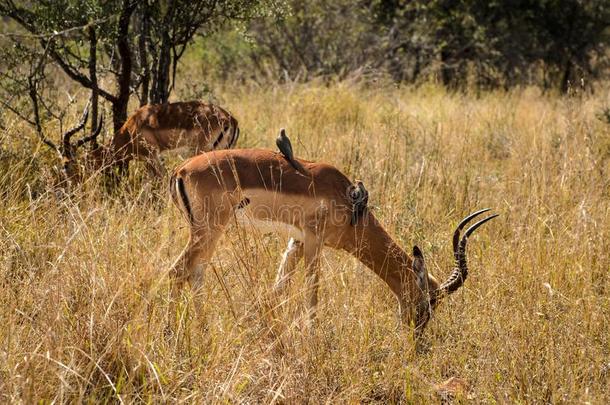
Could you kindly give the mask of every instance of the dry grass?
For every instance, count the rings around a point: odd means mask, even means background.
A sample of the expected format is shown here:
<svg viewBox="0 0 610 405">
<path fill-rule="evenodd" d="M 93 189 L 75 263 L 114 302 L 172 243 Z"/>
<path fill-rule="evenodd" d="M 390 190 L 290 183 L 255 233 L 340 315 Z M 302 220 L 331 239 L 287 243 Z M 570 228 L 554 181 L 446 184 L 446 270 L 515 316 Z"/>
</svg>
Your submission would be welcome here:
<svg viewBox="0 0 610 405">
<path fill-rule="evenodd" d="M 450 95 L 437 88 L 403 89 L 382 86 L 365 89 L 348 83 L 326 87 L 313 84 L 266 89 L 230 89 L 223 92 L 224 103 L 240 120 L 243 136 L 240 147 L 272 147 L 278 127 L 286 126 L 300 157 L 331 162 L 367 185 L 378 216 L 406 249 L 416 242 L 422 247 L 433 274 L 447 276 L 451 263 L 449 236 L 461 216 L 477 208 L 490 207 L 503 214 L 472 238 L 470 253 L 471 276 L 463 289 L 440 306 L 425 335 L 428 350 L 416 354 L 409 333 L 398 326 L 395 300 L 375 275 L 353 259 L 329 250 L 324 255 L 319 324 L 310 333 L 302 328 L 299 316 L 303 278 L 293 283 L 284 311 L 273 310 L 270 291 L 284 241 L 272 235 L 245 235 L 233 227 L 222 240 L 201 297 L 184 297 L 176 309 L 170 304 L 166 272 L 186 242 L 185 222 L 163 194 L 160 202 L 149 202 L 150 186 L 141 187 L 136 175 L 121 195 L 110 197 L 101 192 L 93 178 L 70 200 L 45 191 L 43 158 L 48 159 L 46 150 L 30 140 L 31 130 L 13 123 L 2 135 L 0 230 L 0 395 L 3 402 L 138 401 L 330 403 L 343 402 L 438 402 L 432 386 L 452 376 L 468 381 L 475 402 L 525 403 L 610 402 L 610 126 L 595 117 L 608 101 L 599 95 L 570 98 L 545 97 L 533 90 L 476 96 Z"/>
</svg>

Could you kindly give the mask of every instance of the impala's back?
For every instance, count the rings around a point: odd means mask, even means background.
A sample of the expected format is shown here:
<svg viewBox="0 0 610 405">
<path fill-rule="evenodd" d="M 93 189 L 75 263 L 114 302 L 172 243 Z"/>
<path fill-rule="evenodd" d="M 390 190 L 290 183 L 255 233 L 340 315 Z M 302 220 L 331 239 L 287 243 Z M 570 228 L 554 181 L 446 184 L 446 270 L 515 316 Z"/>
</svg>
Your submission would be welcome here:
<svg viewBox="0 0 610 405">
<path fill-rule="evenodd" d="M 235 211 L 238 222 L 254 225 L 264 231 L 274 231 L 300 239 L 304 237 L 303 232 L 319 225 L 322 219 L 327 220 L 330 233 L 330 227 L 348 226 L 351 218 L 351 207 L 348 197 L 348 191 L 352 183 L 337 169 L 331 165 L 298 160 L 310 172 L 306 176 L 294 169 L 281 154 L 272 151 L 260 149 L 235 149 L 210 152 L 189 159 L 176 170 L 173 181 L 183 181 L 183 188 L 190 203 L 205 207 L 206 212 L 218 208 L 219 204 Z"/>
<path fill-rule="evenodd" d="M 185 148 L 189 150 L 189 154 L 195 154 L 207 151 L 230 148 L 234 147 L 239 136 L 238 121 L 226 110 L 216 105 L 197 101 L 157 104 L 145 105 L 133 113 L 113 139 L 113 147 L 115 151 L 124 151 L 127 155 L 142 156 L 147 156 L 157 152 Z"/>
</svg>

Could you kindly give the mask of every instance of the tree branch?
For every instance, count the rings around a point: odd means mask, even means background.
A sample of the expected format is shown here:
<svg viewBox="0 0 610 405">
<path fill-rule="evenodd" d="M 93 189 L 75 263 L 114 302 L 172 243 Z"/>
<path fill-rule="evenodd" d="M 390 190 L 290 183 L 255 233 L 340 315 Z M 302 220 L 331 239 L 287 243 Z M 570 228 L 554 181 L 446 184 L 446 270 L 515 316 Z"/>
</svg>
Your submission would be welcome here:
<svg viewBox="0 0 610 405">
<path fill-rule="evenodd" d="M 72 66 L 62 59 L 60 55 L 54 49 L 50 49 L 50 55 L 55 61 L 69 77 L 83 86 L 90 89 L 95 90 L 104 98 L 113 104 L 117 101 L 117 97 L 100 88 L 94 83 L 86 76 L 80 73 Z M 44 43 L 44 40 L 41 41 Z"/>
<path fill-rule="evenodd" d="M 10 1 L 11 9 L 6 9 L 6 14 L 34 36 L 38 38 L 43 49 L 47 49 L 52 58 L 70 78 L 87 88 L 98 91 L 100 95 L 110 102 L 113 103 L 117 101 L 116 97 L 108 92 L 100 88 L 89 78 L 81 73 L 73 66 L 63 59 L 53 46 L 55 37 L 59 36 L 69 31 L 67 30 L 57 33 L 43 35 L 39 33 L 35 26 L 26 17 L 30 11 L 19 8 Z M 69 30 L 83 29 L 87 26 L 82 27 L 74 27 Z"/>
<path fill-rule="evenodd" d="M 22 120 L 34 127 L 36 127 L 36 123 L 27 117 L 25 116 L 16 109 L 14 108 L 8 103 L 1 99 L 0 100 L 0 104 L 1 104 L 10 111 L 16 115 Z"/>
<path fill-rule="evenodd" d="M 59 148 L 51 141 L 45 137 L 40 121 L 40 118 L 38 104 L 38 97 L 36 89 L 36 84 L 33 78 L 33 74 L 28 77 L 29 91 L 29 95 L 32 101 L 32 106 L 34 114 L 34 122 L 37 134 L 42 141 L 44 143 L 53 150 L 61 157 L 61 152 Z"/>
<path fill-rule="evenodd" d="M 98 104 L 99 106 L 98 97 L 99 95 L 97 79 L 97 36 L 95 27 L 89 27 L 88 31 L 89 39 L 89 62 L 88 60 L 89 75 L 94 87 L 91 91 L 91 95 L 92 115 L 91 119 L 92 123 L 91 131 L 95 132 L 98 114 Z"/>
</svg>

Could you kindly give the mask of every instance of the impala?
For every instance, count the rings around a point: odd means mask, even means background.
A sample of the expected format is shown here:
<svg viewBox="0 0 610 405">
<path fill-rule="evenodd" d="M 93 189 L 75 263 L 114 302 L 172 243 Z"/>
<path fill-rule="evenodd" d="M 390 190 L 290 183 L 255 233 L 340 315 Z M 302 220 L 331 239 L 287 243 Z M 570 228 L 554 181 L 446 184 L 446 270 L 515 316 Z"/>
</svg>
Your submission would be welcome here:
<svg viewBox="0 0 610 405">
<path fill-rule="evenodd" d="M 110 151 L 112 155 L 112 161 L 125 172 L 130 161 L 135 158 L 144 160 L 152 173 L 158 175 L 164 172 L 159 156 L 159 152 L 182 148 L 188 149 L 190 156 L 206 151 L 232 148 L 238 140 L 239 134 L 238 122 L 230 113 L 219 106 L 198 101 L 152 104 L 141 107 L 132 114 L 112 140 Z"/>
<path fill-rule="evenodd" d="M 440 300 L 462 286 L 467 276 L 466 246 L 468 238 L 477 228 L 498 215 L 491 215 L 474 224 L 461 235 L 461 231 L 468 222 L 489 209 L 480 210 L 466 217 L 458 226 L 453 237 L 453 250 L 457 266 L 445 282 L 440 283 L 427 271 L 421 250 L 415 245 L 412 257 L 399 247 L 366 206 L 368 194 L 361 183 L 354 184 L 340 171 L 331 165 L 296 159 L 284 148 L 281 154 L 268 150 L 257 149 L 225 150 L 206 153 L 189 159 L 176 169 L 170 181 L 171 198 L 188 220 L 191 236 L 186 247 L 171 269 L 177 288 L 187 281 L 196 292 L 201 286 L 206 265 L 212 257 L 216 244 L 228 223 L 235 217 L 238 223 L 284 233 L 292 238 L 283 256 L 274 287 L 281 293 L 291 277 L 299 260 L 304 257 L 307 276 L 306 297 L 310 322 L 314 318 L 319 284 L 318 270 L 322 248 L 327 246 L 349 252 L 378 275 L 397 297 L 402 320 L 419 331 L 423 329 Z"/>
</svg>

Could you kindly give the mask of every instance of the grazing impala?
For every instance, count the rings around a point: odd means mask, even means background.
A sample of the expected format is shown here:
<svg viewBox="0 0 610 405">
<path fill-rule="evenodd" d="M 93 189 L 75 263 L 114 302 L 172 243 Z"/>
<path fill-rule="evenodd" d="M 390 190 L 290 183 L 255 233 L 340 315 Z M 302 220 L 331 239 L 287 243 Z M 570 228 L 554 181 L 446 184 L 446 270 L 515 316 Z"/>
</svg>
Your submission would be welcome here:
<svg viewBox="0 0 610 405">
<path fill-rule="evenodd" d="M 282 232 L 293 238 L 282 260 L 276 282 L 276 288 L 282 291 L 300 258 L 304 256 L 307 274 L 307 297 L 310 320 L 314 317 L 317 302 L 318 270 L 321 250 L 325 246 L 344 250 L 352 254 L 384 280 L 398 299 L 401 317 L 406 323 L 414 325 L 418 331 L 423 330 L 439 300 L 461 287 L 467 277 L 466 246 L 468 237 L 478 227 L 496 216 L 489 216 L 473 225 L 461 235 L 461 231 L 468 221 L 489 209 L 481 210 L 466 217 L 458 226 L 453 238 L 453 249 L 457 265 L 448 280 L 441 284 L 427 271 L 420 248 L 413 247 L 413 258 L 400 248 L 365 205 L 367 193 L 361 183 L 355 185 L 339 170 L 328 164 L 297 160 L 307 175 L 297 171 L 290 153 L 281 154 L 260 148 L 209 152 L 190 159 L 177 168 L 170 181 L 170 190 L 174 202 L 185 215 L 190 225 L 190 241 L 172 268 L 172 275 L 179 286 L 188 281 L 195 290 L 201 286 L 206 265 L 212 257 L 217 242 L 232 217 L 240 223 Z"/>
<path fill-rule="evenodd" d="M 111 149 L 113 156 L 112 160 L 124 171 L 133 157 L 145 160 L 150 171 L 158 176 L 164 171 L 159 156 L 161 151 L 183 148 L 189 149 L 189 156 L 206 151 L 233 148 L 239 136 L 238 122 L 229 112 L 216 105 L 195 101 L 164 104 L 152 104 L 141 107 L 132 114 L 112 140 Z"/>
</svg>

